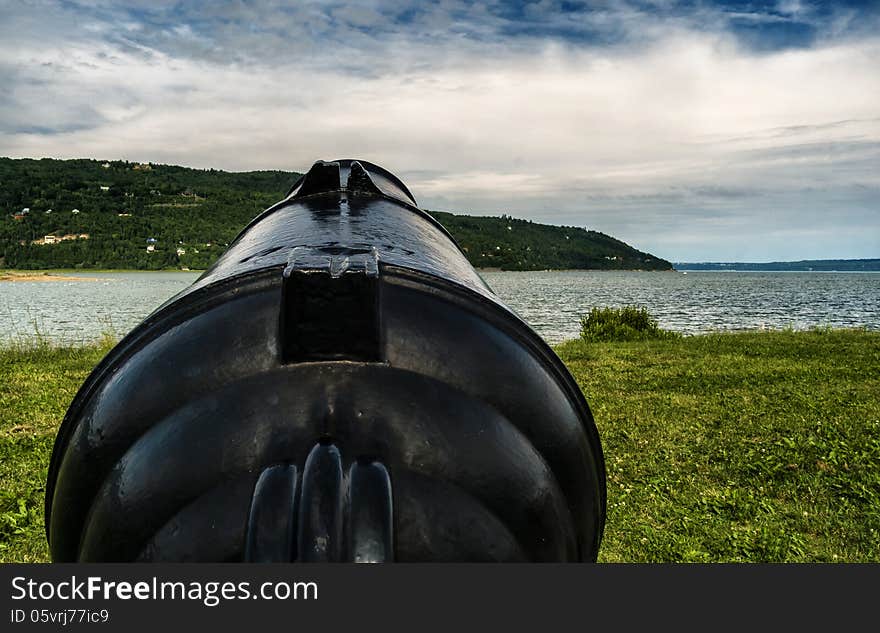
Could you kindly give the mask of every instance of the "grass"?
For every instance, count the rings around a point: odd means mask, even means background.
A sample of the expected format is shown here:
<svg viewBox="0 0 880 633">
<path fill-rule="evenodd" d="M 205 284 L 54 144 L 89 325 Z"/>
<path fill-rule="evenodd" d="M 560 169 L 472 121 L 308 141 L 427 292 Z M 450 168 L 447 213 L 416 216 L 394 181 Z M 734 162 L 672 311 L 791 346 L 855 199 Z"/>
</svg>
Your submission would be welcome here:
<svg viewBox="0 0 880 633">
<path fill-rule="evenodd" d="M 587 396 L 602 437 L 608 475 L 608 519 L 599 561 L 880 561 L 880 332 L 824 330 L 724 334 L 627 342 L 570 341 L 556 348 Z M 70 348 L 54 348 L 46 343 L 0 348 L 0 561 L 47 561 L 48 555 L 43 528 L 43 500 L 46 471 L 57 426 L 80 384 L 111 345 L 107 343 Z"/>
<path fill-rule="evenodd" d="M 106 340 L 97 344 L 75 347 L 55 347 L 46 342 L 18 343 L 0 348 L 0 562 L 39 562 L 49 560 L 43 525 L 43 508 L 46 476 L 54 438 L 59 424 L 79 387 L 96 364 L 111 347 L 111 341 Z"/>
<path fill-rule="evenodd" d="M 582 388 L 590 404 L 602 438 L 608 477 L 608 517 L 600 561 L 880 561 L 880 333 L 825 330 L 821 331 L 718 334 L 676 339 L 623 343 L 566 342 L 557 349 Z"/>
</svg>

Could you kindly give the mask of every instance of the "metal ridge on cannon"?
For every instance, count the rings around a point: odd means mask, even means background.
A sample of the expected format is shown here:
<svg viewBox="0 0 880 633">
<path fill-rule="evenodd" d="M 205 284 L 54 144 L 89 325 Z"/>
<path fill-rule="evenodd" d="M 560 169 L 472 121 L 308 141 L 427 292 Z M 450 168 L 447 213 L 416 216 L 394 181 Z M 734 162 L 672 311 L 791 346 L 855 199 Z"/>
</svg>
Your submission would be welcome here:
<svg viewBox="0 0 880 633">
<path fill-rule="evenodd" d="M 391 173 L 366 161 L 316 162 L 282 200 L 255 218 L 199 280 L 158 308 L 122 340 L 93 371 L 74 399 L 56 437 L 46 488 L 46 530 L 53 561 L 263 561 L 267 562 L 506 561 L 595 561 L 605 521 L 605 468 L 598 433 L 580 389 L 548 345 L 489 289 L 442 225 L 421 209 L 405 185 Z"/>
</svg>

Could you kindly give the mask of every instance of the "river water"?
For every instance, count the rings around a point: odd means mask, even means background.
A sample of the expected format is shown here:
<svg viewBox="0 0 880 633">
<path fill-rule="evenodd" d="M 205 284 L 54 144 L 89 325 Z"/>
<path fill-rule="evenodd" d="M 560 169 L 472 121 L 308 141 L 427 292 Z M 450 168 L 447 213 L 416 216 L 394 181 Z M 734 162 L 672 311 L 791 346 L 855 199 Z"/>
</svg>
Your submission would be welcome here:
<svg viewBox="0 0 880 633">
<path fill-rule="evenodd" d="M 691 272 L 685 273 L 585 271 L 554 272 L 483 272 L 482 276 L 504 302 L 522 316 L 543 337 L 551 343 L 578 336 L 580 316 L 597 306 L 641 305 L 647 307 L 663 327 L 689 334 L 718 330 L 806 328 L 819 326 L 880 328 L 880 273 L 756 272 Z M 95 340 L 105 333 L 121 337 L 164 301 L 193 282 L 199 274 L 179 272 L 77 272 L 76 277 L 89 277 L 91 281 L 0 282 L 0 341 L 42 336 L 54 342 L 77 343 Z"/>
</svg>

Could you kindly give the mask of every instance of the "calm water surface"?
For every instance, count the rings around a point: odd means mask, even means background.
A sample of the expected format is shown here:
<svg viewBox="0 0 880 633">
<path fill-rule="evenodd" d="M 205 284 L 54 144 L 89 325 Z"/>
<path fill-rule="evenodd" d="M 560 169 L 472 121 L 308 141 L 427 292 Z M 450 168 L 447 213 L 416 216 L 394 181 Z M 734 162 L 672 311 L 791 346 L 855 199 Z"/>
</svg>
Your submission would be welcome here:
<svg viewBox="0 0 880 633">
<path fill-rule="evenodd" d="M 777 273 L 699 272 L 675 273 L 573 271 L 569 272 L 484 273 L 484 277 L 497 294 L 551 343 L 579 335 L 579 317 L 595 306 L 645 305 L 658 320 L 661 327 L 689 334 L 718 330 L 777 329 L 788 327 L 803 329 L 819 326 L 880 328 L 880 273 Z"/>
<path fill-rule="evenodd" d="M 551 343 L 578 336 L 580 316 L 596 306 L 645 305 L 664 327 L 690 334 L 714 330 L 805 328 L 819 326 L 880 328 L 880 273 L 752 273 L 708 272 L 668 273 L 572 271 L 568 272 L 483 272 L 483 277 L 507 305 L 516 311 Z M 130 273 L 77 273 L 77 277 L 90 277 L 92 281 L 22 282 L 0 282 L 0 340 L 31 338 L 38 333 L 54 341 L 73 343 L 94 340 L 106 331 L 121 337 L 167 299 L 193 282 L 199 273 Z"/>
<path fill-rule="evenodd" d="M 78 272 L 68 276 L 90 279 L 86 281 L 38 281 L 0 282 L 0 339 L 33 338 L 36 334 L 57 342 L 76 343 L 98 339 L 104 332 L 120 337 L 132 329 L 151 312 L 169 298 L 192 283 L 200 273 L 170 272 L 126 272 L 98 273 Z"/>
</svg>

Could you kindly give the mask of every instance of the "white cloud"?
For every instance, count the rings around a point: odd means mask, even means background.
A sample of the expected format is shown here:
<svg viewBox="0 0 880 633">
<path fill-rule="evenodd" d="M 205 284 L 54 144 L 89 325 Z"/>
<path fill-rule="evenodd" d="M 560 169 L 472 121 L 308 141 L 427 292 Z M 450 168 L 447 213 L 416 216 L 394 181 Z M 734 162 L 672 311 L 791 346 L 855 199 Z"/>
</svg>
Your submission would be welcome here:
<svg viewBox="0 0 880 633">
<path fill-rule="evenodd" d="M 0 42 L 0 52 L 14 88 L 0 102 L 0 155 L 123 158 L 229 169 L 305 169 L 317 158 L 361 157 L 383 165 L 402 176 L 424 207 L 483 213 L 509 212 L 546 221 L 594 227 L 670 259 L 731 259 L 733 237 L 746 241 L 756 258 L 880 255 L 880 75 L 876 71 L 880 37 L 825 42 L 814 47 L 754 55 L 728 35 L 695 31 L 679 24 L 664 29 L 641 22 L 656 34 L 639 46 L 586 47 L 546 41 L 528 45 L 456 41 L 454 35 L 427 41 L 391 34 L 393 49 L 384 49 L 358 30 L 379 20 L 373 7 L 345 14 L 367 53 L 392 50 L 395 59 L 377 59 L 375 73 L 353 73 L 366 59 L 309 58 L 309 46 L 295 42 L 265 66 L 219 58 L 208 52 L 228 48 L 181 24 L 172 49 L 114 37 Z M 834 253 L 829 240 L 801 234 L 794 242 L 786 233 L 807 220 L 832 231 L 830 216 L 852 230 Z M 449 12 L 425 18 L 447 29 Z M 316 13 L 309 28 L 322 28 L 320 15 Z M 126 34 L 144 29 L 126 21 Z M 640 18 L 626 14 L 631 29 Z"/>
</svg>

